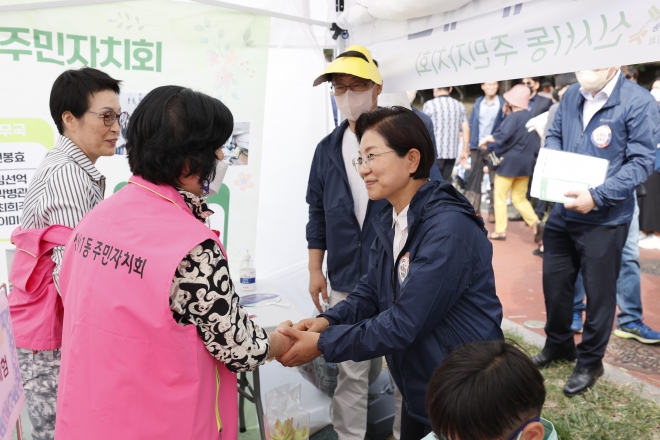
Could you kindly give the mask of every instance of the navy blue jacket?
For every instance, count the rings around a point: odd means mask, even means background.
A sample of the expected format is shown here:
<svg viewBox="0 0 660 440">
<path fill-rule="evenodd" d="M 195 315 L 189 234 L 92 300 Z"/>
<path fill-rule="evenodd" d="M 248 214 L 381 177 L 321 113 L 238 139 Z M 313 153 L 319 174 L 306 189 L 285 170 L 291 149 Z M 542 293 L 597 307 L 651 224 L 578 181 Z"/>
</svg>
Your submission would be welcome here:
<svg viewBox="0 0 660 440">
<path fill-rule="evenodd" d="M 605 181 L 602 185 L 589 190 L 598 208 L 586 214 L 581 214 L 575 211 L 565 209 L 563 204 L 556 204 L 554 210 L 567 221 L 597 225 L 616 225 L 628 223 L 632 220 L 634 207 L 635 187 L 646 180 L 652 171 L 660 125 L 660 117 L 657 109 L 658 105 L 648 91 L 628 80 L 621 73 L 614 89 L 606 103 L 593 117 L 584 131 L 582 111 L 585 99 L 580 92 L 579 82 L 570 86 L 563 96 L 545 142 L 545 148 L 560 150 L 602 158 L 610 160 Z M 610 126 L 612 137 L 610 144 L 604 148 L 598 148 L 591 140 L 592 132 L 600 126 Z"/>
<path fill-rule="evenodd" d="M 435 158 L 437 161 L 437 149 L 433 123 L 430 117 L 421 111 L 413 107 L 412 110 L 416 115 L 420 117 L 429 132 L 432 142 L 434 150 Z M 430 180 L 443 180 L 441 173 L 437 166 L 437 162 L 434 161 L 430 171 Z"/>
<path fill-rule="evenodd" d="M 551 99 L 541 96 L 537 94 L 534 98 L 532 109 L 530 111 L 532 118 L 538 116 L 543 113 L 548 112 L 553 103 Z"/>
<path fill-rule="evenodd" d="M 656 148 L 655 165 L 654 169 L 656 172 L 660 172 L 660 148 Z M 660 104 L 658 107 L 659 113 L 660 111 Z M 660 139 L 658 139 L 658 143 L 660 144 Z M 659 129 L 659 133 L 660 135 L 660 131 Z"/>
<path fill-rule="evenodd" d="M 496 155 L 504 158 L 496 170 L 496 174 L 506 177 L 515 177 L 532 176 L 535 158 L 536 147 L 539 138 L 525 128 L 525 125 L 531 117 L 531 113 L 527 110 L 522 110 L 510 114 L 492 135 L 497 142 L 491 145 Z"/>
<path fill-rule="evenodd" d="M 362 229 L 354 212 L 354 205 L 342 154 L 342 142 L 344 133 L 348 126 L 349 121 L 345 120 L 319 143 L 314 154 L 309 177 L 306 200 L 309 206 L 309 219 L 306 229 L 306 236 L 308 243 L 308 249 L 316 249 L 327 250 L 327 271 L 331 286 L 335 291 L 351 292 L 368 268 L 368 251 L 375 237 L 375 233 L 371 224 L 372 219 L 388 202 L 384 200 L 368 202 L 367 210 Z"/>
<path fill-rule="evenodd" d="M 470 133 L 470 137 L 469 148 L 472 150 L 479 149 L 478 145 L 480 138 L 486 136 L 480 136 L 479 129 L 480 103 L 485 99 L 485 96 L 480 96 L 475 102 L 469 119 Z M 491 134 L 496 131 L 505 117 L 502 109 L 504 105 L 505 101 L 500 95 L 497 95 L 500 103 L 500 108 L 495 119 L 492 132 Z M 490 143 L 487 148 L 488 150 L 492 149 Z"/>
<path fill-rule="evenodd" d="M 408 218 L 409 234 L 399 256 L 393 256 L 392 206 L 388 204 L 372 221 L 377 237 L 370 250 L 369 270 L 347 299 L 320 316 L 326 317 L 331 324 L 319 337 L 318 348 L 329 362 L 339 362 L 347 360 L 362 361 L 385 355 L 392 375 L 406 402 L 410 416 L 423 423 L 429 424 L 425 406 L 426 389 L 434 370 L 453 349 L 460 345 L 477 340 L 492 340 L 504 338 L 501 330 L 502 306 L 496 294 L 492 262 L 492 246 L 487 238 L 482 219 L 476 216 L 471 204 L 450 184 L 444 181 L 430 181 L 420 188 L 409 205 Z M 410 257 L 409 272 L 401 283 L 396 266 L 406 252 Z"/>
</svg>

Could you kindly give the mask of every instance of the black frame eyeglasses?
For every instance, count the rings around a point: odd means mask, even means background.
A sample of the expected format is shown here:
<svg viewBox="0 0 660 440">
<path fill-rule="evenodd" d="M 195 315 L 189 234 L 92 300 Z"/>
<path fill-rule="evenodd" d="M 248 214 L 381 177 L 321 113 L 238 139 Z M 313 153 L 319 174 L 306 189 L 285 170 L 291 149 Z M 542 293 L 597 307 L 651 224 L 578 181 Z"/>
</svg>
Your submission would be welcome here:
<svg viewBox="0 0 660 440">
<path fill-rule="evenodd" d="M 112 126 L 116 120 L 120 126 L 124 126 L 128 121 L 130 115 L 126 112 L 117 113 L 111 110 L 101 113 L 102 112 L 87 111 L 87 112 L 95 114 L 102 116 L 103 121 L 105 126 Z"/>
<path fill-rule="evenodd" d="M 348 86 L 337 84 L 332 84 L 331 87 L 335 95 L 336 96 L 340 96 L 344 94 L 349 88 L 353 93 L 360 94 L 366 92 L 372 89 L 373 87 L 369 87 L 370 84 L 376 84 L 372 81 L 368 81 L 366 82 L 359 82 L 353 83 Z"/>
</svg>

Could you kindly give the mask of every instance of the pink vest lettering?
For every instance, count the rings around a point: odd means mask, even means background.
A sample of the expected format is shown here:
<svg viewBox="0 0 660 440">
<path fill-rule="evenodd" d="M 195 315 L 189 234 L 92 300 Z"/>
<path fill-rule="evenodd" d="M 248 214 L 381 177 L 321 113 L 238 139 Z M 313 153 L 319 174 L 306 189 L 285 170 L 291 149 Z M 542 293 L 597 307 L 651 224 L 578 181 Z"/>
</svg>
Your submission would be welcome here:
<svg viewBox="0 0 660 440">
<path fill-rule="evenodd" d="M 232 440 L 237 438 L 237 377 L 210 355 L 193 325 L 181 326 L 174 321 L 169 305 L 170 288 L 175 270 L 188 252 L 199 243 L 211 238 L 220 244 L 216 235 L 194 217 L 177 191 L 173 187 L 154 185 L 134 175 L 127 186 L 95 207 L 75 228 L 66 246 L 60 277 L 60 285 L 65 311 L 62 342 L 62 358 L 56 420 L 56 438 L 62 440 L 92 438 L 96 440 L 135 439 L 159 439 Z"/>
</svg>

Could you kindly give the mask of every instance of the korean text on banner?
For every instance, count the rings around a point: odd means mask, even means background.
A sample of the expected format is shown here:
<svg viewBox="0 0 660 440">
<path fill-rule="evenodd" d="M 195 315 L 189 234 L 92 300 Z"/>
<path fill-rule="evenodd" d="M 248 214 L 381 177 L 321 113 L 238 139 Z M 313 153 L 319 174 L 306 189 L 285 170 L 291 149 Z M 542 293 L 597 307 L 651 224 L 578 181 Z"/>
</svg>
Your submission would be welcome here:
<svg viewBox="0 0 660 440">
<path fill-rule="evenodd" d="M 657 48 L 660 43 L 660 9 L 651 2 L 644 1 L 624 2 L 617 0 L 586 0 L 578 2 L 561 0 L 531 0 L 461 20 L 452 22 L 402 37 L 369 45 L 372 54 L 379 62 L 384 81 L 384 91 L 388 92 L 468 84 L 597 68 L 609 66 L 657 61 Z"/>
<path fill-rule="evenodd" d="M 264 106 L 270 25 L 270 17 L 192 2 L 141 0 L 129 2 L 89 4 L 65 7 L 3 12 L 0 27 L 0 79 L 11 86 L 4 87 L 0 101 L 0 247 L 9 245 L 10 232 L 20 223 L 26 190 L 44 155 L 53 148 L 58 134 L 50 113 L 49 98 L 53 82 L 63 71 L 87 66 L 101 70 L 114 78 L 122 80 L 120 102 L 123 111 L 131 112 L 145 95 L 156 87 L 173 84 L 191 88 L 221 100 L 231 111 L 235 121 L 231 136 L 222 149 L 231 165 L 218 196 L 209 199 L 209 206 L 216 214 L 211 217 L 211 227 L 221 230 L 232 261 L 241 261 L 241 249 L 256 249 L 257 212 L 259 197 Z M 120 158 L 101 157 L 95 164 L 106 177 L 106 198 L 128 181 L 128 163 Z M 125 155 L 124 129 L 117 144 L 117 155 Z M 237 279 L 239 265 L 231 265 L 233 278 Z M 0 252 L 0 280 L 4 257 Z"/>
</svg>

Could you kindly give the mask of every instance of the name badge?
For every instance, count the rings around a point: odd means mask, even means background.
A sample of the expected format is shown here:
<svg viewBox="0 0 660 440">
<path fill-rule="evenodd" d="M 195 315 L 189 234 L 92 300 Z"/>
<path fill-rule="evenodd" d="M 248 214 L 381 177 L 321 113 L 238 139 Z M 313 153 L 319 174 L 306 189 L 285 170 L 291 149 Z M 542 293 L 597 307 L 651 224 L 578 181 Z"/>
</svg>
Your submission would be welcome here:
<svg viewBox="0 0 660 440">
<path fill-rule="evenodd" d="M 601 125 L 595 129 L 592 133 L 591 138 L 593 145 L 599 148 L 606 148 L 610 144 L 612 137 L 612 133 L 610 127 L 607 125 Z"/>
<path fill-rule="evenodd" d="M 410 253 L 408 252 L 400 259 L 398 269 L 399 282 L 402 284 L 406 278 L 408 274 L 410 265 Z"/>
</svg>

